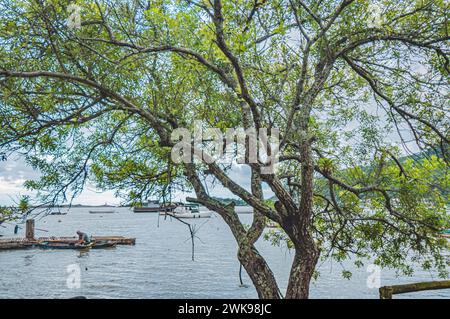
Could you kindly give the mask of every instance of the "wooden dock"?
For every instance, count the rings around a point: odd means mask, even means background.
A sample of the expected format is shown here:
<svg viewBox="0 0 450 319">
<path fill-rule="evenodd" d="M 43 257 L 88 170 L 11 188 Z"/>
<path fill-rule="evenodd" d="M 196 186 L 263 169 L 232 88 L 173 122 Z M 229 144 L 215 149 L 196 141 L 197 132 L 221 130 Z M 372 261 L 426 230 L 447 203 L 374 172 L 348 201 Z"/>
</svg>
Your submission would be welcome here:
<svg viewBox="0 0 450 319">
<path fill-rule="evenodd" d="M 76 237 L 40 237 L 35 239 L 19 238 L 4 238 L 0 239 L 0 250 L 25 249 L 34 247 L 43 242 L 49 242 L 70 243 L 74 243 L 79 239 Z M 113 241 L 117 243 L 117 245 L 135 245 L 136 238 L 131 238 L 120 236 L 92 236 L 91 238 L 96 241 Z"/>
<path fill-rule="evenodd" d="M 113 241 L 120 245 L 134 245 L 136 240 L 135 238 L 129 238 L 121 236 L 91 236 L 91 239 L 95 241 Z M 75 235 L 74 237 L 40 237 L 35 240 L 38 242 L 52 242 L 73 243 L 79 240 L 78 239 Z"/>
<path fill-rule="evenodd" d="M 35 247 L 39 244 L 43 242 L 75 243 L 78 239 L 76 236 L 71 236 L 57 237 L 53 236 L 49 237 L 44 237 L 34 238 L 34 220 L 27 220 L 26 227 L 26 238 L 0 238 L 0 250 L 24 249 L 29 248 Z M 130 238 L 122 236 L 91 236 L 91 239 L 95 241 L 113 241 L 120 245 L 135 245 L 136 238 Z"/>
<path fill-rule="evenodd" d="M 28 239 L 24 238 L 4 238 L 0 239 L 0 250 L 3 250 L 18 249 L 28 248 L 33 245 L 30 243 Z"/>
</svg>

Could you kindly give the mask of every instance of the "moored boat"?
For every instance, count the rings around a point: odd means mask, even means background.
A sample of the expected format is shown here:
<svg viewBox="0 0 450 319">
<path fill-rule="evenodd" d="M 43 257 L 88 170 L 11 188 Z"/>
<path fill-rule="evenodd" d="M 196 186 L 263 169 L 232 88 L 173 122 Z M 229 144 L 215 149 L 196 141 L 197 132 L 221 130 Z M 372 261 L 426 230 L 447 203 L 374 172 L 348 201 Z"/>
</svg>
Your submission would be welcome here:
<svg viewBox="0 0 450 319">
<path fill-rule="evenodd" d="M 171 212 L 178 206 L 176 203 L 172 203 L 160 204 L 158 200 L 150 200 L 141 207 L 133 207 L 133 212 L 136 213 L 162 213 Z"/>
<path fill-rule="evenodd" d="M 116 213 L 116 211 L 112 210 L 89 210 L 89 213 L 92 214 L 107 214 Z"/>
<path fill-rule="evenodd" d="M 448 238 L 450 238 L 450 229 L 447 229 L 445 230 L 440 233 L 441 237 Z"/>
<path fill-rule="evenodd" d="M 67 212 L 51 212 L 50 215 L 67 215 Z"/>
<path fill-rule="evenodd" d="M 41 242 L 36 245 L 40 247 L 40 248 L 47 249 L 72 249 L 79 250 L 86 249 L 90 249 L 94 244 L 93 242 L 86 244 L 69 243 L 55 242 Z"/>
<path fill-rule="evenodd" d="M 97 249 L 106 248 L 115 247 L 117 244 L 117 242 L 111 241 L 94 241 L 92 246 L 90 247 L 93 249 Z"/>
<path fill-rule="evenodd" d="M 179 218 L 210 218 L 212 214 L 212 212 L 208 211 L 199 212 L 199 205 L 195 204 L 184 204 L 183 206 L 179 206 L 174 209 L 173 211 L 169 212 L 161 212 L 160 215 L 167 215 Z"/>
</svg>

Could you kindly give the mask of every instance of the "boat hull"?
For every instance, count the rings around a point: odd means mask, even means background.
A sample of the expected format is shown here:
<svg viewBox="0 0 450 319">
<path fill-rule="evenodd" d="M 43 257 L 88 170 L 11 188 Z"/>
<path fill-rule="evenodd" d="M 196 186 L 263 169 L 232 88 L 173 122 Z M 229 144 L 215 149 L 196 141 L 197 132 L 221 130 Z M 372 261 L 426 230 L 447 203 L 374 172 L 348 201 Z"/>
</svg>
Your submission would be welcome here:
<svg viewBox="0 0 450 319">
<path fill-rule="evenodd" d="M 43 242 L 45 243 L 40 243 L 37 245 L 41 248 L 46 249 L 68 249 L 77 250 L 90 249 L 93 245 L 93 243 L 78 245 L 74 243 L 66 244 L 59 243 L 55 243 Z"/>
<path fill-rule="evenodd" d="M 117 244 L 117 242 L 109 241 L 98 241 L 94 242 L 91 248 L 94 249 L 111 248 L 116 246 Z"/>
<path fill-rule="evenodd" d="M 136 213 L 161 213 L 170 212 L 174 210 L 177 206 L 173 205 L 174 206 L 160 207 L 133 207 L 133 212 Z"/>
<path fill-rule="evenodd" d="M 188 219 L 199 218 L 210 218 L 212 214 L 211 212 L 205 212 L 187 213 L 168 212 L 166 213 L 160 213 L 160 215 L 165 215 L 172 216 L 178 218 L 184 218 Z"/>
<path fill-rule="evenodd" d="M 115 213 L 115 211 L 89 211 L 90 214 L 110 214 Z"/>
</svg>

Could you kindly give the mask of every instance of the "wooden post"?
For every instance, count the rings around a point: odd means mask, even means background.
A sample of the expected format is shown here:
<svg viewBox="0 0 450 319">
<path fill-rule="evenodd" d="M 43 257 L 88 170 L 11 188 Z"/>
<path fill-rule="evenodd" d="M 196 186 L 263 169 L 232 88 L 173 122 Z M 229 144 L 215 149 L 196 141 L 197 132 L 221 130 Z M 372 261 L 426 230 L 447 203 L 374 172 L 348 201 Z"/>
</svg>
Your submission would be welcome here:
<svg viewBox="0 0 450 319">
<path fill-rule="evenodd" d="M 30 240 L 34 240 L 34 237 L 35 223 L 34 219 L 30 219 L 26 220 L 26 239 Z"/>
<path fill-rule="evenodd" d="M 379 291 L 380 299 L 392 299 L 393 291 L 392 287 L 386 286 L 379 288 Z"/>
</svg>

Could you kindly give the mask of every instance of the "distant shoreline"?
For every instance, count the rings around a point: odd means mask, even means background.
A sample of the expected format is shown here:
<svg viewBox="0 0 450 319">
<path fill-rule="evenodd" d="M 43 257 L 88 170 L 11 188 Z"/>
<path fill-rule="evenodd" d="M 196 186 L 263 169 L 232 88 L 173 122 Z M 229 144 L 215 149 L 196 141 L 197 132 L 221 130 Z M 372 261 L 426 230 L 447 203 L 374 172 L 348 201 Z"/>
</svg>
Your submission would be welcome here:
<svg viewBox="0 0 450 319">
<path fill-rule="evenodd" d="M 64 205 L 52 206 L 48 205 L 38 206 L 30 206 L 30 209 L 34 209 L 53 208 L 100 208 L 104 207 L 119 208 L 132 208 L 135 206 L 125 205 L 127 206 L 117 205 L 119 206 L 111 205 L 86 205 L 79 204 L 75 205 Z M 235 207 L 249 207 L 251 206 L 245 205 L 235 205 Z M 14 206 L 9 206 L 8 208 L 18 209 L 18 207 Z"/>
<path fill-rule="evenodd" d="M 105 207 L 133 207 L 131 206 L 126 206 L 102 205 L 83 205 L 80 204 L 76 205 L 62 205 L 52 206 L 48 205 L 38 206 L 31 206 L 28 208 L 32 209 L 49 208 L 86 208 Z M 6 207 L 16 209 L 20 208 L 19 207 L 15 206 L 4 206 Z"/>
</svg>

